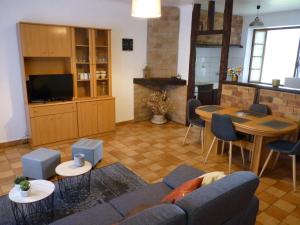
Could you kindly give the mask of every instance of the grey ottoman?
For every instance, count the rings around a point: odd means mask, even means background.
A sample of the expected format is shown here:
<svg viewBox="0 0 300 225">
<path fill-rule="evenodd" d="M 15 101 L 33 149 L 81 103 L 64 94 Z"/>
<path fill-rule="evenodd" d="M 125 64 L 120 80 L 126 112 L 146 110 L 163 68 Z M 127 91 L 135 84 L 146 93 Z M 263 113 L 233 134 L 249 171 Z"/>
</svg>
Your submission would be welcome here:
<svg viewBox="0 0 300 225">
<path fill-rule="evenodd" d="M 61 159 L 60 152 L 58 151 L 45 148 L 40 148 L 38 149 L 33 151 L 27 154 L 26 154 L 22 157 L 23 171 L 23 176 L 36 179 L 47 179 L 56 174 L 55 171 L 56 166 L 60 164 Z"/>
<path fill-rule="evenodd" d="M 81 139 L 72 145 L 72 156 L 74 159 L 74 155 L 77 154 L 83 154 L 85 155 L 85 159 L 91 163 L 94 167 L 103 157 L 103 141 L 101 140 L 96 140 L 84 138 L 82 139 Z"/>
</svg>

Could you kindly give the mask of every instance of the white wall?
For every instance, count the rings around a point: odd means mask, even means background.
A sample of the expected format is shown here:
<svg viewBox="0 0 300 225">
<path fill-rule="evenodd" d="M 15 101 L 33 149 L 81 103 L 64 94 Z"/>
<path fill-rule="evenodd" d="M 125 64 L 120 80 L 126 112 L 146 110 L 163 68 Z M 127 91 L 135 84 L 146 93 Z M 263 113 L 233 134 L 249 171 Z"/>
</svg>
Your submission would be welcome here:
<svg viewBox="0 0 300 225">
<path fill-rule="evenodd" d="M 0 143 L 8 141 L 20 139 L 25 137 L 27 129 L 25 121 L 25 114 L 22 89 L 20 64 L 16 28 L 16 24 L 20 21 L 25 21 L 45 23 L 62 24 L 85 26 L 89 26 L 112 29 L 112 52 L 113 94 L 116 98 L 116 118 L 117 122 L 129 120 L 133 120 L 133 77 L 141 77 L 143 68 L 146 64 L 147 21 L 143 19 L 132 18 L 130 15 L 130 4 L 108 0 L 28 0 L 24 1 L 20 0 L 0 0 L 0 100 L 1 104 L 0 109 Z M 123 52 L 121 48 L 121 38 L 134 38 L 134 51 L 130 52 Z"/>
<path fill-rule="evenodd" d="M 295 11 L 282 12 L 278 13 L 263 14 L 259 16 L 264 23 L 265 27 L 269 27 L 288 26 L 300 25 L 300 10 Z M 241 80 L 244 82 L 248 82 L 249 65 L 250 61 L 251 51 L 253 32 L 253 28 L 249 27 L 250 22 L 252 22 L 255 16 L 244 16 L 243 28 L 242 39 L 242 44 L 244 47 L 242 53 L 244 59 L 244 63 L 243 76 Z"/>
<path fill-rule="evenodd" d="M 177 73 L 181 75 L 183 79 L 188 80 L 189 69 L 190 49 L 191 26 L 192 18 L 193 5 L 189 4 L 185 5 L 182 5 L 179 7 L 180 11 L 180 24 L 179 33 L 178 54 L 178 60 Z"/>
</svg>

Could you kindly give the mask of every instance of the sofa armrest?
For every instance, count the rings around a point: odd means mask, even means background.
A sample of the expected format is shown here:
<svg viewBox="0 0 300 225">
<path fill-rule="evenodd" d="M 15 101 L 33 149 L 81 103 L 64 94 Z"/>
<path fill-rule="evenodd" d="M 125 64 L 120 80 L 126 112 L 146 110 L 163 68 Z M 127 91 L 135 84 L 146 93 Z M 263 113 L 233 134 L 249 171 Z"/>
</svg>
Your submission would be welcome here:
<svg viewBox="0 0 300 225">
<path fill-rule="evenodd" d="M 173 189 L 179 186 L 183 183 L 191 179 L 195 178 L 204 174 L 204 172 L 193 167 L 186 165 L 180 165 L 165 177 L 163 180 L 164 183 Z"/>
<path fill-rule="evenodd" d="M 122 222 L 118 223 L 118 225 L 170 225 L 186 225 L 186 215 L 184 211 L 182 209 L 175 205 L 171 204 L 162 204 L 146 209 L 139 213 L 122 221 Z"/>
</svg>

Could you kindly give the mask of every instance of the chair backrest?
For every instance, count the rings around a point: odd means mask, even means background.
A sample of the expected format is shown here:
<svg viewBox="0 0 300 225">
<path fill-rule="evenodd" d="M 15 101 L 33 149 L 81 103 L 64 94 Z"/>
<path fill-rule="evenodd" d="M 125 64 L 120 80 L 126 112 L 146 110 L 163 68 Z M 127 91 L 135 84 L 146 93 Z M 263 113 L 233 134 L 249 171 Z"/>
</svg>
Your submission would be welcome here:
<svg viewBox="0 0 300 225">
<path fill-rule="evenodd" d="M 298 140 L 298 141 L 294 147 L 293 148 L 291 152 L 292 155 L 300 155 L 300 140 Z"/>
<path fill-rule="evenodd" d="M 270 113 L 269 109 L 268 109 L 267 105 L 263 104 L 252 104 L 249 109 L 251 111 L 258 113 L 269 115 Z"/>
<path fill-rule="evenodd" d="M 200 101 L 196 99 L 189 99 L 188 102 L 188 121 L 192 120 L 193 119 L 199 118 L 199 115 L 195 113 L 195 109 L 200 106 L 202 105 Z"/>
<path fill-rule="evenodd" d="M 212 116 L 211 129 L 213 134 L 219 139 L 226 141 L 233 141 L 237 140 L 237 137 L 235 129 L 231 119 L 230 116 L 226 115 L 222 115 L 214 113 Z"/>
<path fill-rule="evenodd" d="M 188 225 L 220 225 L 225 223 L 247 209 L 253 198 L 259 183 L 258 177 L 254 173 L 242 171 L 244 172 L 237 172 L 227 176 L 209 185 L 200 188 L 187 195 L 175 203 L 187 213 Z M 254 219 L 257 213 L 253 213 Z M 253 212 L 258 212 L 255 208 Z M 241 225 L 243 223 L 235 223 Z"/>
</svg>

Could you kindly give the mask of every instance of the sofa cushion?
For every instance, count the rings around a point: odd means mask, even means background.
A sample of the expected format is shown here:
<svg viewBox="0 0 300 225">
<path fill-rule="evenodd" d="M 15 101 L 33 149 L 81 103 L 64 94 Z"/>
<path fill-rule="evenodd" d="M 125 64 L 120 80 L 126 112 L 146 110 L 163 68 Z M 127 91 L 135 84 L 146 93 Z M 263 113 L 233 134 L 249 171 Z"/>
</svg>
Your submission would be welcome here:
<svg viewBox="0 0 300 225">
<path fill-rule="evenodd" d="M 188 216 L 188 225 L 219 225 L 224 223 L 247 208 L 259 183 L 258 177 L 254 174 L 250 172 L 238 172 L 227 176 L 211 184 L 198 189 L 176 202 L 176 204 L 186 212 Z"/>
<path fill-rule="evenodd" d="M 163 182 L 173 189 L 179 186 L 183 183 L 187 181 L 195 178 L 204 174 L 204 172 L 190 166 L 184 165 L 180 165 L 168 175 L 163 179 Z"/>
<path fill-rule="evenodd" d="M 121 195 L 121 196 L 114 199 L 110 201 L 111 204 L 124 216 L 125 216 L 132 210 L 136 208 L 141 205 L 154 205 L 160 203 L 160 200 L 172 190 L 172 189 L 165 184 L 161 182 L 160 183 L 152 184 L 146 186 L 141 189 Z"/>
<path fill-rule="evenodd" d="M 123 217 L 109 204 L 106 203 L 102 204 L 98 204 L 95 206 L 91 208 L 63 218 L 52 223 L 49 225 L 84 225 L 100 225 L 98 224 L 105 225 L 111 225 L 112 223 L 120 221 Z"/>
<path fill-rule="evenodd" d="M 186 216 L 184 211 L 177 206 L 172 204 L 162 204 L 147 209 L 131 217 L 127 218 L 119 223 L 117 224 L 120 225 L 185 225 L 186 223 Z"/>
<path fill-rule="evenodd" d="M 203 177 L 198 177 L 196 178 L 195 178 L 185 182 L 165 196 L 161 201 L 163 203 L 174 203 L 185 196 L 186 195 L 192 192 L 201 186 L 203 179 Z"/>
</svg>

